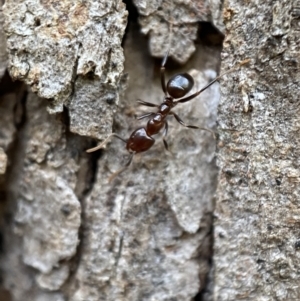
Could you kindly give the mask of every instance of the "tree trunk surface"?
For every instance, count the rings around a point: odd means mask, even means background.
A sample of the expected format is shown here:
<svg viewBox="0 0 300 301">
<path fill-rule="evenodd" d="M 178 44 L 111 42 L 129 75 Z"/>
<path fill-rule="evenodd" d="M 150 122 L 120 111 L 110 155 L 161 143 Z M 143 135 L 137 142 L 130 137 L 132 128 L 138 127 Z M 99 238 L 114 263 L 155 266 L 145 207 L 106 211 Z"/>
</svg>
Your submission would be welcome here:
<svg viewBox="0 0 300 301">
<path fill-rule="evenodd" d="M 126 5 L 119 0 L 67 1 L 7 0 L 0 14 L 0 133 L 0 300 L 65 301 L 102 301 L 263 300 L 298 300 L 297 251 L 300 247 L 297 234 L 298 159 L 297 134 L 297 103 L 299 47 L 297 43 L 299 28 L 299 3 L 273 2 L 243 4 L 233 0 L 227 1 L 223 10 L 220 1 L 156 1 L 134 0 Z M 152 108 L 137 107 L 136 99 L 159 104 L 164 96 L 160 82 L 161 57 L 170 49 L 165 77 L 181 72 L 189 72 L 196 82 L 192 92 L 198 90 L 216 77 L 219 66 L 221 33 L 225 33 L 222 69 L 226 71 L 241 61 L 249 59 L 249 63 L 222 79 L 222 97 L 218 115 L 217 160 L 220 171 L 216 168 L 215 151 L 216 142 L 210 132 L 187 129 L 170 117 L 167 139 L 170 152 L 165 151 L 161 135 L 155 136 L 156 143 L 148 152 L 134 156 L 131 166 L 109 183 L 111 174 L 125 165 L 129 157 L 123 142 L 113 138 L 104 150 L 89 154 L 84 151 L 114 132 L 127 140 L 133 130 L 146 124 L 146 120 L 137 121 L 134 117 L 149 112 Z M 174 111 L 188 124 L 215 129 L 220 94 L 218 82 L 192 101 L 178 106 Z"/>
<path fill-rule="evenodd" d="M 300 37 L 299 33 L 300 25 L 299 21 L 300 11 L 299 1 L 260 1 L 244 2 L 233 0 L 227 0 L 224 9 L 224 21 L 227 34 L 223 45 L 222 64 L 223 72 L 239 61 L 250 59 L 249 63 L 238 72 L 228 76 L 221 84 L 222 96 L 218 113 L 218 165 L 220 169 L 217 192 L 214 225 L 214 261 L 215 267 L 214 300 L 218 301 L 247 300 L 300 300 L 299 278 L 300 251 L 299 228 L 300 214 L 299 200 L 300 194 L 300 141 L 299 130 L 300 126 L 299 87 L 300 78 L 299 69 Z"/>
</svg>

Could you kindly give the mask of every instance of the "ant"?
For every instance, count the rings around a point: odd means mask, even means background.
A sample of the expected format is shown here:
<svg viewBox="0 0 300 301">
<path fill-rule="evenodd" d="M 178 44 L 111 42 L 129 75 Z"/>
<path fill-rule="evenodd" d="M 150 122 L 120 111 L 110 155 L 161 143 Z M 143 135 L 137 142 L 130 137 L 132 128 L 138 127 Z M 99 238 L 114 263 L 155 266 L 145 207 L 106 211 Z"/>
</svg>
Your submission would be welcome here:
<svg viewBox="0 0 300 301">
<path fill-rule="evenodd" d="M 215 138 L 214 132 L 208 129 L 199 127 L 192 125 L 186 125 L 177 114 L 172 111 L 173 108 L 180 103 L 184 103 L 193 99 L 208 88 L 223 76 L 228 73 L 234 71 L 236 68 L 230 70 L 217 77 L 200 90 L 188 96 L 186 96 L 191 90 L 194 84 L 194 80 L 192 76 L 187 73 L 182 73 L 172 76 L 166 84 L 165 79 L 165 66 L 169 54 L 169 50 L 164 57 L 160 68 L 161 86 L 164 93 L 164 100 L 160 105 L 137 99 L 138 103 L 145 106 L 157 108 L 157 113 L 152 112 L 147 113 L 137 118 L 139 120 L 150 117 L 146 126 L 135 129 L 127 141 L 115 133 L 110 134 L 101 144 L 93 148 L 87 150 L 88 153 L 96 151 L 104 147 L 112 136 L 116 137 L 126 143 L 126 148 L 130 154 L 129 160 L 123 168 L 115 173 L 110 178 L 109 182 L 117 175 L 124 171 L 131 163 L 134 155 L 148 150 L 154 145 L 155 139 L 151 136 L 158 134 L 163 129 L 163 142 L 167 151 L 168 149 L 168 145 L 165 139 L 168 132 L 168 124 L 167 117 L 170 115 L 174 116 L 177 121 L 183 126 L 189 128 L 206 130 L 212 133 Z"/>
</svg>

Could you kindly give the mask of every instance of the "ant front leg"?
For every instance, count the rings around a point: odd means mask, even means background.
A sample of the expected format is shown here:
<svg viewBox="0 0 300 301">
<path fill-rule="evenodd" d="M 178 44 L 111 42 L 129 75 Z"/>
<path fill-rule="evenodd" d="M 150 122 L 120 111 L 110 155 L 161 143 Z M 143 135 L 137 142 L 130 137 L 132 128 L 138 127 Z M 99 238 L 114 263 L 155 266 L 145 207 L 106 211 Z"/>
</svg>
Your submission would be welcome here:
<svg viewBox="0 0 300 301">
<path fill-rule="evenodd" d="M 212 130 L 205 128 L 200 127 L 191 125 L 186 125 L 182 119 L 181 121 L 181 119 L 176 113 L 172 112 L 170 112 L 169 115 L 173 115 L 177 121 L 179 123 L 183 126 L 189 128 L 195 129 L 199 129 L 204 130 L 209 132 L 213 135 L 214 139 L 216 139 L 215 134 Z"/>
<path fill-rule="evenodd" d="M 154 114 L 156 113 L 151 112 L 149 113 L 147 113 L 141 116 L 136 117 L 137 120 L 139 120 L 150 117 Z"/>
<path fill-rule="evenodd" d="M 158 105 L 156 104 L 151 103 L 143 101 L 144 100 L 138 99 L 137 98 L 137 102 L 142 105 L 150 107 L 158 107 Z"/>
<path fill-rule="evenodd" d="M 143 100 L 138 99 L 137 102 L 145 106 L 152 107 L 158 107 L 158 105 L 152 103 L 141 101 Z M 139 120 L 150 117 L 154 114 L 156 113 L 150 112 L 148 113 L 146 113 L 140 116 L 136 117 L 137 120 Z"/>
</svg>

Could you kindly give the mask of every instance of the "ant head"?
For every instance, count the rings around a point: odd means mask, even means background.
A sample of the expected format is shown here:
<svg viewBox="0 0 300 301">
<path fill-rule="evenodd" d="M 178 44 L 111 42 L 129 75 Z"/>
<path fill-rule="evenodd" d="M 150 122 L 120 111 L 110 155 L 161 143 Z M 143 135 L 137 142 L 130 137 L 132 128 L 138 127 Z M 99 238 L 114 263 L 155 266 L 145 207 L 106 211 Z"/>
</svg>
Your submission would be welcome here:
<svg viewBox="0 0 300 301">
<path fill-rule="evenodd" d="M 170 78 L 170 79 L 167 84 L 167 91 L 170 96 L 175 99 L 181 98 L 182 97 L 186 95 L 192 88 L 194 84 L 194 80 L 193 80 L 192 76 L 186 73 L 181 73 L 183 74 L 177 74 Z"/>
</svg>

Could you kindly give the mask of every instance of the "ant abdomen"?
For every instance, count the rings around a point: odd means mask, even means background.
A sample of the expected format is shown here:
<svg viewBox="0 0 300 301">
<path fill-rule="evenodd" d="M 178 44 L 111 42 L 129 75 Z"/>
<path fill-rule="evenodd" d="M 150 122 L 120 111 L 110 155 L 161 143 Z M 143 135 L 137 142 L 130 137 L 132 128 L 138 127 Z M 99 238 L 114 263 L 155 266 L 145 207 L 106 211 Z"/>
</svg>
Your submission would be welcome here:
<svg viewBox="0 0 300 301">
<path fill-rule="evenodd" d="M 192 88 L 194 84 L 194 80 L 193 80 L 192 76 L 187 73 L 180 73 L 182 74 L 173 75 L 175 76 L 171 77 L 167 84 L 167 91 L 168 93 L 172 98 L 177 99 L 182 97 L 186 95 Z"/>
<path fill-rule="evenodd" d="M 142 127 L 135 130 L 128 139 L 126 147 L 129 152 L 136 153 L 142 152 L 146 151 L 152 147 L 155 142 L 155 139 L 148 135 L 145 128 Z"/>
</svg>

